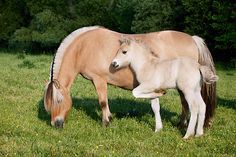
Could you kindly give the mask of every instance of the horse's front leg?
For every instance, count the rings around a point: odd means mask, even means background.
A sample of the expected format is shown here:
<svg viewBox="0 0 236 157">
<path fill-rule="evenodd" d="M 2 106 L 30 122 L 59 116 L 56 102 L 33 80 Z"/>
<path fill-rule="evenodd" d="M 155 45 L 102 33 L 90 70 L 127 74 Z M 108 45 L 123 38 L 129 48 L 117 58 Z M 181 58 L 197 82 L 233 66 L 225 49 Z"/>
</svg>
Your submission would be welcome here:
<svg viewBox="0 0 236 157">
<path fill-rule="evenodd" d="M 154 113 L 155 119 L 155 124 L 156 122 L 155 128 L 155 132 L 159 132 L 162 128 L 163 127 L 160 114 L 160 109 L 159 98 L 155 98 L 157 99 L 152 99 L 151 102 L 151 106 Z"/>
<path fill-rule="evenodd" d="M 106 80 L 101 77 L 98 76 L 93 78 L 93 82 L 97 92 L 100 106 L 102 111 L 102 121 L 104 126 L 107 126 L 109 123 L 111 119 L 111 115 L 108 103 L 107 92 L 107 84 Z"/>
</svg>

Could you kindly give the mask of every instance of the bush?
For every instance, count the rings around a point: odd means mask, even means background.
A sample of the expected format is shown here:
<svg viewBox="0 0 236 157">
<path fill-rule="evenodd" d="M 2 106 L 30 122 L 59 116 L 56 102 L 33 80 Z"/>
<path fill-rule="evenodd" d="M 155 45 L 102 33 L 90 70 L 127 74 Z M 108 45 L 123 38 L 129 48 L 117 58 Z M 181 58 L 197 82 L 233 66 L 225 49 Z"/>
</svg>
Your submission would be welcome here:
<svg viewBox="0 0 236 157">
<path fill-rule="evenodd" d="M 37 14 L 36 15 L 33 19 L 31 23 L 29 28 L 25 28 L 23 27 L 15 31 L 9 43 L 11 48 L 12 47 L 27 49 L 36 47 L 35 45 L 39 46 L 42 48 L 53 48 L 58 45 L 63 38 L 67 35 L 67 21 L 62 18 L 62 17 L 55 14 L 51 11 L 49 10 L 44 10 L 44 11 Z"/>
</svg>

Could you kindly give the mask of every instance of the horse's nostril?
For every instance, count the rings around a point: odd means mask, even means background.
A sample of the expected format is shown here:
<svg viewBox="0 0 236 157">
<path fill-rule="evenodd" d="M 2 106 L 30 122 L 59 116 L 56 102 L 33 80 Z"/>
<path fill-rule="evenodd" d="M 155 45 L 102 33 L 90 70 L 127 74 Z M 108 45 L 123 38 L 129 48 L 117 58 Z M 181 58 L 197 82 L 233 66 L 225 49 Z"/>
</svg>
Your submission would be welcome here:
<svg viewBox="0 0 236 157">
<path fill-rule="evenodd" d="M 117 68 L 119 66 L 116 61 L 114 61 L 111 63 L 114 68 Z"/>
<path fill-rule="evenodd" d="M 58 128 L 63 128 L 63 123 L 65 122 L 61 119 L 59 119 L 55 121 L 55 127 Z"/>
</svg>

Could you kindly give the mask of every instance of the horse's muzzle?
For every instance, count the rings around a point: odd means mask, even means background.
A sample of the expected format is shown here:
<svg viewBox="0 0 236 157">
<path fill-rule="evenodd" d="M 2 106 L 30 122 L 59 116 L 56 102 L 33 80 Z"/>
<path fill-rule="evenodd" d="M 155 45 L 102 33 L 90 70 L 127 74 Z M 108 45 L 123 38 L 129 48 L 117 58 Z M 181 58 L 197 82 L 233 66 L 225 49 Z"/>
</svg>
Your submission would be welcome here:
<svg viewBox="0 0 236 157">
<path fill-rule="evenodd" d="M 112 67 L 116 69 L 116 68 L 120 67 L 119 66 L 116 61 L 112 61 L 111 66 L 112 64 Z"/>
<path fill-rule="evenodd" d="M 63 119 L 57 119 L 54 124 L 56 128 L 63 128 L 64 123 Z"/>
</svg>

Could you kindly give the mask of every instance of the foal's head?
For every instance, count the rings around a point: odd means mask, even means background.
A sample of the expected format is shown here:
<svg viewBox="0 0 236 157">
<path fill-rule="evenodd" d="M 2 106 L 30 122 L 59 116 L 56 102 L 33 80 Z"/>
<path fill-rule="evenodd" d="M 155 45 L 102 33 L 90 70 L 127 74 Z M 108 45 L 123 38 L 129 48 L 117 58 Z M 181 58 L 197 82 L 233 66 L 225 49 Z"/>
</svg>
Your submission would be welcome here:
<svg viewBox="0 0 236 157">
<path fill-rule="evenodd" d="M 143 49 L 144 49 L 144 43 L 143 45 L 142 41 L 137 40 L 127 37 L 122 37 L 122 39 L 120 41 L 120 48 L 119 48 L 117 53 L 111 64 L 115 69 L 117 69 L 128 66 L 131 62 L 133 58 L 134 60 L 137 53 L 137 52 Z"/>
<path fill-rule="evenodd" d="M 45 110 L 49 113 L 51 113 L 51 125 L 55 126 L 57 128 L 62 128 L 67 115 L 72 105 L 72 101 L 68 90 L 65 87 L 61 86 L 58 80 L 53 80 L 47 84 L 45 91 L 44 100 L 44 104 Z"/>
</svg>

